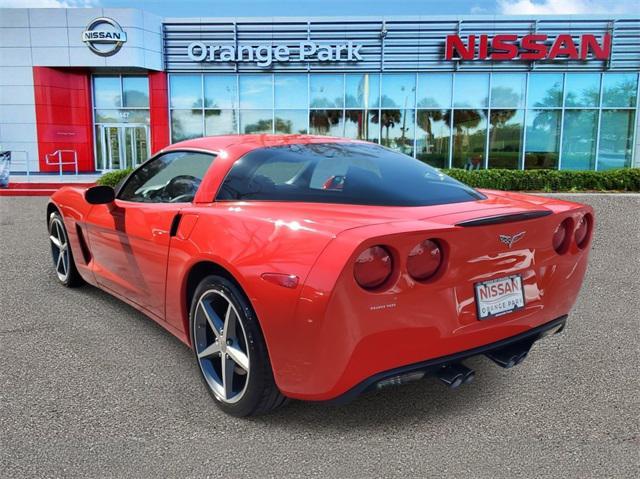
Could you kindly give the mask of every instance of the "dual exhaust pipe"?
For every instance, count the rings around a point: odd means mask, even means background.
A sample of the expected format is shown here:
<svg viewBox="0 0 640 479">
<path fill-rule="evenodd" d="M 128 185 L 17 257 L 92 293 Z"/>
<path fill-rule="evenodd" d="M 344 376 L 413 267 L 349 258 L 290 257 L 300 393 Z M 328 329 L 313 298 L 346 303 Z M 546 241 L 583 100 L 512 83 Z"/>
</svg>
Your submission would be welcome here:
<svg viewBox="0 0 640 479">
<path fill-rule="evenodd" d="M 441 382 L 449 387 L 449 388 L 454 389 L 462 385 L 472 382 L 475 376 L 475 372 L 461 363 L 453 363 L 442 366 L 436 373 L 436 375 Z"/>
<path fill-rule="evenodd" d="M 485 356 L 501 367 L 508 369 L 513 367 L 523 362 L 532 346 L 534 342 L 529 340 L 510 345 L 505 347 L 487 352 Z M 452 389 L 457 388 L 463 384 L 467 384 L 473 381 L 475 374 L 474 370 L 470 369 L 460 362 L 443 365 L 436 372 L 436 377 L 444 384 Z"/>
</svg>

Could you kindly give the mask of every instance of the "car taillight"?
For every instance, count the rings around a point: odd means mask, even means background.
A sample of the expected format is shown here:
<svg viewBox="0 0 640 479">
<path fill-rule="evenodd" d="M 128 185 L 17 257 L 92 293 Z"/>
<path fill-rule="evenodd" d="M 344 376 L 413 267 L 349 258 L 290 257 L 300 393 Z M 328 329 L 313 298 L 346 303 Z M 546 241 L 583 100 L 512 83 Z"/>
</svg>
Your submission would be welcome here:
<svg viewBox="0 0 640 479">
<path fill-rule="evenodd" d="M 374 246 L 365 250 L 357 257 L 354 268 L 354 276 L 357 283 L 362 287 L 366 289 L 375 289 L 383 285 L 391 275 L 393 270 L 393 260 L 389 251 L 384 246 Z"/>
<path fill-rule="evenodd" d="M 409 254 L 407 262 L 407 269 L 411 277 L 416 280 L 423 281 L 433 277 L 439 269 L 442 262 L 443 255 L 440 247 L 436 241 L 432 240 L 424 240 L 413 248 Z"/>
<path fill-rule="evenodd" d="M 579 221 L 575 230 L 574 236 L 577 246 L 582 249 L 586 246 L 589 240 L 589 234 L 591 230 L 591 226 L 592 218 L 590 214 L 585 214 Z"/>
<path fill-rule="evenodd" d="M 569 233 L 571 225 L 571 220 L 567 218 L 559 225 L 554 233 L 552 240 L 552 244 L 555 251 L 559 254 L 565 253 L 568 249 L 570 235 Z"/>
</svg>

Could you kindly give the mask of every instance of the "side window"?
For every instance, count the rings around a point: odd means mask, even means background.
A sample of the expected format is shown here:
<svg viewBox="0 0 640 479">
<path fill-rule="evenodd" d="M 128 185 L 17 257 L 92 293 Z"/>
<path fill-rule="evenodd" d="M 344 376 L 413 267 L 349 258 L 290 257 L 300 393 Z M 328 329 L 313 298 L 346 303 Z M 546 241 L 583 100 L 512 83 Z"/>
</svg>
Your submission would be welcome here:
<svg viewBox="0 0 640 479">
<path fill-rule="evenodd" d="M 203 177 L 214 159 L 214 155 L 210 154 L 194 152 L 169 152 L 146 163 L 132 173 L 118 194 L 118 199 L 133 202 L 164 203 L 191 202 L 195 196 Z"/>
</svg>

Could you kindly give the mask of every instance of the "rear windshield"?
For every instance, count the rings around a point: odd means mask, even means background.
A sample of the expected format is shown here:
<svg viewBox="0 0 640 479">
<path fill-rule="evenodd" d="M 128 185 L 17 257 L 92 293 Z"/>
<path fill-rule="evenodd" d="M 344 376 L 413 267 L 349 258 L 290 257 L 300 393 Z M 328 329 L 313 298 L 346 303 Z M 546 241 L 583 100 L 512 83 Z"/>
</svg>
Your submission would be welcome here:
<svg viewBox="0 0 640 479">
<path fill-rule="evenodd" d="M 420 206 L 461 202 L 483 199 L 483 195 L 420 161 L 377 145 L 362 143 L 324 143 L 320 144 L 298 144 L 263 148 L 254 150 L 235 162 L 218 192 L 217 200 L 262 200 L 394 206 Z"/>
</svg>

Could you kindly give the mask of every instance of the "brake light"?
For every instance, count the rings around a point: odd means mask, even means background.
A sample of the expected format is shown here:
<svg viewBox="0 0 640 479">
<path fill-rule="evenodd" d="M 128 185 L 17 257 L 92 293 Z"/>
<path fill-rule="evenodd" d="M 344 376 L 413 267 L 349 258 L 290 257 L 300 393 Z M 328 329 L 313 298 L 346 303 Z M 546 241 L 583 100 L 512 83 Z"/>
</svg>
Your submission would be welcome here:
<svg viewBox="0 0 640 479">
<path fill-rule="evenodd" d="M 378 245 L 366 249 L 357 257 L 354 268 L 354 276 L 357 283 L 364 289 L 375 289 L 383 285 L 391 275 L 393 270 L 393 260 L 389 251 L 383 246 Z"/>
<path fill-rule="evenodd" d="M 436 241 L 432 240 L 424 240 L 413 248 L 409 254 L 407 262 L 407 269 L 411 277 L 416 280 L 423 281 L 433 277 L 439 269 L 443 258 L 442 250 Z"/>
<path fill-rule="evenodd" d="M 552 244 L 555 251 L 559 254 L 564 254 L 568 249 L 570 237 L 569 232 L 571 228 L 571 221 L 568 217 L 559 225 L 554 233 L 552 240 Z"/>
<path fill-rule="evenodd" d="M 577 246 L 582 249 L 587 246 L 589 240 L 591 228 L 592 218 L 590 214 L 585 214 L 579 221 L 575 231 L 574 236 Z"/>
</svg>

